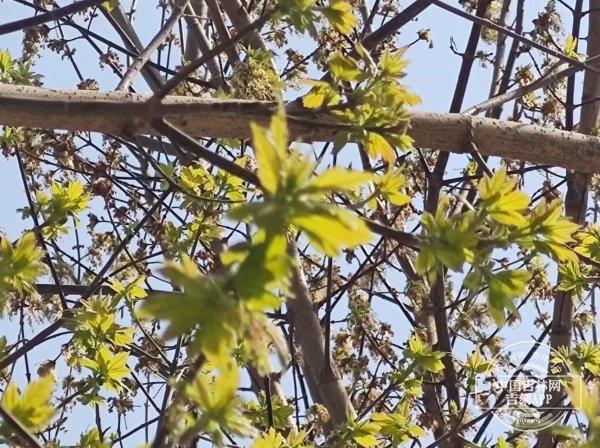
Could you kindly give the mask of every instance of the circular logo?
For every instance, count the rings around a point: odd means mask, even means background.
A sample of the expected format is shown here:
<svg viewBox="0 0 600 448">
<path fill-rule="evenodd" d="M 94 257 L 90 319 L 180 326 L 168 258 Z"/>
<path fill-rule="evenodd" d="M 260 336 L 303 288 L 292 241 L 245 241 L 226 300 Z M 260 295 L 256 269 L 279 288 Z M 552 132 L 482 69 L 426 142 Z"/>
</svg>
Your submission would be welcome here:
<svg viewBox="0 0 600 448">
<path fill-rule="evenodd" d="M 522 431 L 537 431 L 550 427 L 559 420 L 563 413 L 569 409 L 565 403 L 568 385 L 573 380 L 573 376 L 564 357 L 557 351 L 545 344 L 529 341 L 512 344 L 502 349 L 494 358 L 487 371 L 477 376 L 475 387 L 476 401 L 484 411 L 491 411 L 498 420 L 514 429 Z"/>
</svg>

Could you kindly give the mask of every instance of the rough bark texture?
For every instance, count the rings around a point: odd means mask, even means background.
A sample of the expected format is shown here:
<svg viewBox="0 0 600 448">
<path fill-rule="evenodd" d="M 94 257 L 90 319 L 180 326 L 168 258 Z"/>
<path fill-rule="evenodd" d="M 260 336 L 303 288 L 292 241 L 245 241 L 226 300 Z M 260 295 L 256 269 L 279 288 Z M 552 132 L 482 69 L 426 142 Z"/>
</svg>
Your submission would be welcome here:
<svg viewBox="0 0 600 448">
<path fill-rule="evenodd" d="M 210 53 L 211 49 L 210 43 L 203 29 L 199 19 L 200 15 L 192 6 L 188 5 L 185 18 L 188 29 L 193 36 L 197 47 L 199 51 L 199 57 Z M 216 58 L 212 58 L 207 62 L 206 66 L 211 75 L 213 82 L 222 87 L 226 86 L 217 61 Z"/>
<path fill-rule="evenodd" d="M 234 26 L 236 30 L 241 30 L 250 25 L 251 21 L 249 16 L 242 3 L 238 0 L 223 0 L 219 3 L 223 8 Z M 267 49 L 260 35 L 259 31 L 255 30 L 249 32 L 244 40 L 250 48 L 266 51 Z"/>
<path fill-rule="evenodd" d="M 72 131 L 93 131 L 111 134 L 153 134 L 150 119 L 165 117 L 186 132 L 199 137 L 217 137 L 250 138 L 250 121 L 266 124 L 278 106 L 272 102 L 235 100 L 218 100 L 183 97 L 167 97 L 161 104 L 148 102 L 150 95 L 117 92 L 67 91 L 0 84 L 0 125 L 57 129 Z M 464 153 L 470 130 L 473 130 L 476 145 L 482 154 L 523 160 L 546 165 L 560 166 L 587 173 L 600 172 L 600 138 L 537 126 L 458 114 L 430 113 L 413 113 L 409 133 L 417 146 L 458 153 Z M 298 111 L 290 120 L 290 129 L 293 136 L 306 142 L 319 141 L 331 141 L 341 129 L 348 130 L 347 126 L 332 121 L 323 115 Z"/>
<path fill-rule="evenodd" d="M 208 8 L 211 17 L 218 34 L 220 41 L 226 41 L 231 39 L 230 33 L 224 21 L 219 4 L 218 4 L 217 0 L 206 0 L 206 3 L 202 0 L 190 0 L 195 10 L 205 3 Z M 239 55 L 236 50 L 235 46 L 228 46 L 225 52 L 231 64 L 234 65 L 239 62 Z"/>
<path fill-rule="evenodd" d="M 329 414 L 330 421 L 334 426 L 345 423 L 350 417 L 355 419 L 356 415 L 338 371 L 331 358 L 327 359 L 324 336 L 320 321 L 314 309 L 307 284 L 302 271 L 297 250 L 293 244 L 290 251 L 297 262 L 297 268 L 293 271 L 290 290 L 291 296 L 288 301 L 288 317 L 294 328 L 295 334 L 300 347 L 304 370 L 313 399 L 325 406 Z"/>
</svg>

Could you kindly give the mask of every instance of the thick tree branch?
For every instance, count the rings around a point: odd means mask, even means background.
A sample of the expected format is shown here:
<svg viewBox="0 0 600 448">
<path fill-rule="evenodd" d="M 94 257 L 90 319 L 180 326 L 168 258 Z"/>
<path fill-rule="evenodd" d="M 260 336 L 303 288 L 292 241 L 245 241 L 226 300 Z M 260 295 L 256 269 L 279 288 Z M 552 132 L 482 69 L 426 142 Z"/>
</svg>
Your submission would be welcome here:
<svg viewBox="0 0 600 448">
<path fill-rule="evenodd" d="M 208 38 L 204 32 L 196 11 L 191 5 L 188 5 L 185 18 L 189 33 L 193 36 L 196 45 L 199 51 L 199 57 L 205 56 L 211 52 L 210 44 Z M 226 88 L 226 84 L 222 76 L 216 57 L 207 58 L 206 66 L 211 75 L 213 81 L 222 88 Z"/>
<path fill-rule="evenodd" d="M 278 106 L 273 102 L 234 100 L 219 100 L 182 97 L 166 97 L 162 103 L 149 103 L 150 96 L 121 92 L 64 91 L 32 87 L 0 84 L 0 125 L 79 131 L 91 131 L 112 134 L 156 134 L 150 122 L 158 118 L 167 118 L 180 129 L 197 137 L 250 138 L 249 122 L 254 121 L 265 125 Z M 425 113 L 418 112 L 413 114 L 408 134 L 413 137 L 416 146 L 458 153 L 467 152 L 465 144 L 472 129 L 475 137 L 475 143 L 482 154 L 523 160 L 540 164 L 559 166 L 589 173 L 600 172 L 600 138 L 533 125 L 455 114 Z M 293 136 L 307 142 L 334 140 L 337 131 L 349 129 L 347 125 L 334 122 L 325 115 L 299 111 L 290 116 L 290 130 Z"/>
<path fill-rule="evenodd" d="M 251 24 L 251 20 L 242 3 L 238 0 L 222 0 L 220 4 L 227 14 L 236 30 L 240 30 L 249 28 Z M 246 44 L 252 48 L 265 51 L 267 48 L 260 34 L 259 30 L 252 28 L 243 39 Z"/>
<path fill-rule="evenodd" d="M 319 318 L 314 309 L 309 290 L 301 265 L 296 246 L 292 244 L 290 248 L 291 255 L 295 258 L 297 267 L 293 272 L 290 288 L 291 296 L 287 303 L 289 323 L 294 326 L 296 335 L 301 351 L 304 367 L 310 379 L 311 391 L 314 399 L 324 405 L 329 412 L 330 422 L 334 427 L 345 423 L 349 417 L 355 418 L 356 414 L 343 384 L 335 363 L 327 360 L 324 335 Z"/>
</svg>

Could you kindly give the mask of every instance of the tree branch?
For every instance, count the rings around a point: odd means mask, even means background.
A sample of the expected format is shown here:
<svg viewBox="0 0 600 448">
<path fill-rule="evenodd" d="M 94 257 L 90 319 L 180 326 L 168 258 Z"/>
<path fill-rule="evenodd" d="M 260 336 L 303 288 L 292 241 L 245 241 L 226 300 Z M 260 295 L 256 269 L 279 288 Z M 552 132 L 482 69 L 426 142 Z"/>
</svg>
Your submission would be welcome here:
<svg viewBox="0 0 600 448">
<path fill-rule="evenodd" d="M 34 436 L 30 434 L 24 426 L 0 405 L 0 418 L 12 429 L 19 440 L 26 446 L 30 448 L 42 448 L 41 444 Z"/>
<path fill-rule="evenodd" d="M 0 125 L 78 131 L 89 131 L 120 135 L 127 134 L 157 134 L 150 122 L 159 118 L 166 118 L 180 129 L 197 137 L 250 138 L 249 122 L 255 122 L 265 125 L 278 106 L 275 102 L 244 100 L 221 100 L 180 97 L 166 97 L 162 103 L 149 103 L 150 96 L 121 92 L 65 91 L 26 86 L 0 85 Z M 482 154 L 522 160 L 540 164 L 559 166 L 589 173 L 600 172 L 600 138 L 533 125 L 464 115 L 415 112 L 408 133 L 415 141 L 415 146 L 463 154 L 471 128 L 475 137 L 474 142 Z M 337 132 L 352 130 L 349 126 L 332 120 L 328 115 L 294 110 L 290 115 L 290 133 L 305 142 L 332 141 Z"/>
<path fill-rule="evenodd" d="M 4 35 L 43 24 L 47 22 L 56 20 L 68 15 L 76 13 L 85 10 L 85 9 L 99 5 L 103 0 L 82 0 L 61 8 L 58 8 L 36 16 L 8 23 L 0 26 L 0 35 Z"/>
</svg>

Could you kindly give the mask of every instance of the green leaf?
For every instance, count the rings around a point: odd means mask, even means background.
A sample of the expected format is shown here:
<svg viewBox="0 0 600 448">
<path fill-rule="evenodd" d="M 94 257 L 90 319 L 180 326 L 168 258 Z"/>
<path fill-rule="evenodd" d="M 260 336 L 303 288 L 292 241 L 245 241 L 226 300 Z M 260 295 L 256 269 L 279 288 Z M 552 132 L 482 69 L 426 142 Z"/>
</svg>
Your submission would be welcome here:
<svg viewBox="0 0 600 448">
<path fill-rule="evenodd" d="M 526 194 L 515 189 L 517 181 L 507 177 L 505 168 L 501 168 L 491 177 L 485 175 L 480 184 L 479 189 L 479 193 L 485 210 L 490 216 L 494 220 L 500 224 L 512 227 L 523 227 L 527 224 L 527 220 L 524 216 L 524 212 L 528 207 L 530 200 Z"/>
<path fill-rule="evenodd" d="M 376 437 L 379 430 L 379 425 L 374 422 L 367 422 L 363 423 L 353 423 L 349 428 L 349 436 L 355 443 L 364 448 L 370 448 L 376 446 L 377 442 L 377 438 Z"/>
<path fill-rule="evenodd" d="M 424 231 L 424 245 L 417 258 L 416 267 L 420 273 L 428 272 L 434 274 L 441 271 L 444 266 L 454 270 L 460 271 L 464 263 L 473 260 L 474 252 L 478 242 L 478 237 L 473 224 L 473 217 L 471 213 L 445 218 L 448 207 L 448 198 L 444 197 L 440 202 L 435 215 L 425 212 L 420 220 Z"/>
<path fill-rule="evenodd" d="M 415 367 L 435 373 L 442 371 L 444 367 L 442 360 L 444 355 L 443 352 L 434 351 L 416 335 L 408 341 L 407 346 L 404 352 L 405 356 L 413 360 Z"/>
<path fill-rule="evenodd" d="M 261 434 L 260 437 L 255 440 L 251 448 L 281 448 L 286 447 L 286 439 L 273 428 L 271 427 L 268 431 Z"/>
<path fill-rule="evenodd" d="M 44 234 L 51 237 L 55 237 L 62 233 L 66 233 L 65 224 L 70 217 L 77 218 L 77 214 L 83 212 L 87 207 L 90 199 L 89 195 L 85 193 L 83 185 L 77 181 L 70 181 L 65 184 L 56 182 L 51 185 L 50 196 L 40 191 L 36 196 L 40 210 L 46 221 L 42 230 Z"/>
<path fill-rule="evenodd" d="M 505 310 L 518 315 L 518 311 L 513 302 L 513 299 L 524 294 L 527 283 L 531 277 L 530 272 L 523 270 L 505 270 L 497 273 L 493 273 L 486 276 L 488 287 L 487 301 L 488 303 L 488 310 L 498 326 L 501 327 L 505 324 L 507 316 Z"/>
<path fill-rule="evenodd" d="M 377 156 L 381 156 L 385 161 L 390 163 L 394 162 L 396 158 L 396 154 L 393 147 L 390 144 L 382 135 L 374 132 L 367 132 L 365 137 L 361 141 L 365 148 L 365 150 L 370 157 L 376 158 Z"/>
<path fill-rule="evenodd" d="M 44 253 L 37 248 L 37 241 L 34 233 L 28 232 L 19 239 L 14 247 L 10 241 L 5 237 L 0 238 L 0 312 L 3 304 L 4 291 L 21 293 L 35 291 L 34 285 L 37 278 L 46 272 L 45 264 L 40 261 L 44 256 Z"/>
<path fill-rule="evenodd" d="M 249 246 L 240 254 L 242 258 L 237 258 L 241 262 L 233 280 L 240 297 L 251 310 L 262 311 L 276 308 L 281 305 L 279 298 L 269 292 L 278 287 L 285 287 L 291 271 L 292 261 L 287 252 L 288 241 L 284 234 L 275 235 L 267 240 L 263 232 L 255 239 L 260 240 Z M 231 253 L 225 255 L 223 262 L 227 264 L 232 264 L 233 260 Z"/>
<path fill-rule="evenodd" d="M 383 413 L 374 413 L 371 419 L 380 426 L 380 434 L 391 439 L 393 447 L 399 446 L 410 440 L 425 436 L 425 431 L 418 426 L 411 423 L 410 418 L 404 410 L 401 405 L 395 412 L 387 414 Z"/>
<path fill-rule="evenodd" d="M 483 373 L 490 370 L 493 367 L 494 363 L 486 360 L 478 348 L 473 354 L 469 356 L 466 363 L 466 367 L 473 373 Z"/>
<path fill-rule="evenodd" d="M 167 262 L 162 272 L 183 292 L 153 295 L 142 302 L 137 314 L 142 318 L 153 318 L 169 322 L 163 337 L 191 336 L 188 350 L 190 354 L 202 353 L 208 362 L 218 368 L 225 368 L 231 360 L 232 354 L 238 347 L 239 341 L 247 340 L 250 360 L 261 374 L 270 373 L 269 354 L 269 346 L 274 346 L 282 359 L 286 353 L 284 344 L 280 335 L 261 312 L 278 301 L 266 287 L 264 283 L 258 285 L 248 276 L 252 274 L 252 265 L 240 280 L 235 273 L 221 277 L 202 275 L 195 263 L 185 255 L 180 263 Z M 275 242 L 278 247 L 273 247 L 268 244 L 256 250 L 265 250 L 264 255 L 257 263 L 266 264 L 269 276 L 284 267 L 274 265 L 284 243 L 277 239 L 272 239 L 269 243 Z M 229 253 L 227 262 L 232 263 L 244 261 L 247 255 Z M 253 288 L 263 286 L 259 295 L 254 291 L 241 291 L 235 286 L 249 285 Z M 269 253 L 273 249 L 276 258 L 271 259 Z M 265 270 L 264 266 L 254 268 Z"/>
<path fill-rule="evenodd" d="M 252 122 L 251 124 L 253 148 L 256 158 L 258 170 L 258 176 L 262 186 L 268 193 L 273 194 L 277 191 L 280 171 L 281 171 L 281 156 L 280 151 L 275 144 L 271 140 L 266 130 Z"/>
<path fill-rule="evenodd" d="M 86 432 L 81 434 L 78 446 L 78 448 L 109 448 L 110 445 L 101 441 L 100 433 L 97 428 L 93 428 Z"/>
<path fill-rule="evenodd" d="M 369 242 L 373 236 L 366 224 L 358 217 L 345 209 L 323 205 L 314 205 L 310 206 L 302 205 L 296 207 L 290 221 L 305 233 L 311 244 L 320 251 L 329 256 L 337 256 L 343 247 L 350 248 Z"/>
<path fill-rule="evenodd" d="M 379 70 L 380 76 L 390 79 L 398 78 L 404 76 L 404 71 L 408 64 L 402 57 L 402 52 L 398 51 L 393 53 L 386 50 L 381 56 L 379 63 Z"/>
<path fill-rule="evenodd" d="M 553 201 L 549 204 L 543 201 L 538 205 L 530 215 L 529 224 L 526 236 L 520 241 L 523 246 L 527 247 L 532 245 L 538 250 L 553 257 L 555 260 L 565 262 L 569 261 L 574 262 L 579 262 L 576 253 L 566 244 L 574 241 L 573 234 L 579 230 L 580 226 L 569 219 L 562 216 L 563 208 L 562 202 L 558 199 Z"/>
<path fill-rule="evenodd" d="M 253 443 L 252 448 L 313 448 L 313 444 L 306 443 L 307 436 L 305 432 L 300 432 L 296 434 L 290 431 L 286 439 L 272 427 L 267 432 L 263 432 Z"/>
<path fill-rule="evenodd" d="M 264 393 L 260 393 L 258 396 L 258 402 L 246 402 L 244 405 L 245 409 L 245 413 L 252 421 L 255 426 L 267 428 L 269 424 L 268 408 L 266 398 Z M 294 408 L 287 404 L 284 405 L 281 400 L 276 394 L 271 397 L 271 413 L 273 420 L 273 426 L 276 428 L 280 428 L 285 429 L 288 424 L 288 418 L 294 413 Z"/>
<path fill-rule="evenodd" d="M 130 374 L 130 370 L 127 366 L 127 362 L 129 355 L 127 352 L 113 353 L 107 346 L 103 345 L 98 350 L 93 359 L 88 358 L 84 359 L 82 365 L 93 371 L 103 385 L 110 390 L 120 391 L 123 387 L 122 380 Z"/>
<path fill-rule="evenodd" d="M 373 175 L 369 173 L 365 172 L 349 170 L 337 167 L 334 167 L 311 179 L 299 192 L 303 194 L 314 195 L 319 195 L 319 198 L 328 193 L 333 192 L 351 192 L 361 185 L 373 179 Z"/>
<path fill-rule="evenodd" d="M 592 223 L 579 233 L 579 237 L 581 238 L 581 243 L 576 247 L 575 251 L 595 261 L 600 261 L 600 224 Z"/>
<path fill-rule="evenodd" d="M 118 7 L 119 3 L 119 1 L 117 0 L 106 0 L 101 3 L 101 5 L 107 12 L 111 12 L 114 8 Z"/>
<path fill-rule="evenodd" d="M 183 292 L 175 294 L 160 294 L 154 295 L 143 301 L 138 311 L 138 315 L 142 318 L 154 318 L 169 322 L 163 337 L 169 338 L 195 332 L 195 337 L 190 346 L 190 350 L 203 353 L 208 361 L 220 367 L 228 363 L 231 355 L 231 350 L 235 347 L 237 331 L 241 326 L 241 310 L 235 300 L 223 290 L 222 286 L 214 278 L 201 275 L 195 263 L 185 255 L 180 263 L 167 262 L 162 272 L 175 284 L 183 289 Z"/>
<path fill-rule="evenodd" d="M 339 52 L 335 52 L 331 57 L 330 61 L 329 61 L 331 73 L 335 80 L 349 81 L 355 81 L 363 76 L 362 72 L 359 68 L 356 60 L 350 57 L 346 56 Z"/>
<path fill-rule="evenodd" d="M 393 205 L 400 206 L 410 203 L 411 199 L 403 190 L 406 185 L 406 179 L 400 170 L 390 167 L 385 174 L 377 177 L 375 181 L 376 186 L 380 194 Z"/>
<path fill-rule="evenodd" d="M 580 56 L 578 55 L 576 51 L 577 47 L 578 39 L 576 38 L 572 35 L 568 35 L 566 41 L 565 40 L 564 52 L 566 56 L 573 59 L 578 61 L 580 60 Z"/>
<path fill-rule="evenodd" d="M 590 268 L 587 266 L 580 266 L 580 264 L 572 261 L 568 261 L 559 265 L 559 284 L 557 289 L 561 291 L 570 292 L 574 296 L 580 298 L 585 290 L 589 289 L 590 283 L 588 277 L 590 273 Z"/>
<path fill-rule="evenodd" d="M 9 70 L 12 70 L 13 64 L 12 58 L 10 53 L 6 50 L 0 50 L 0 72 L 4 74 L 5 73 L 9 72 Z"/>
<path fill-rule="evenodd" d="M 203 166 L 198 165 L 196 166 L 187 166 L 182 168 L 178 178 L 178 184 L 185 190 L 199 195 L 205 191 L 213 191 L 215 188 L 215 179 Z"/>
<path fill-rule="evenodd" d="M 372 235 L 363 220 L 347 210 L 332 204 L 326 204 L 322 201 L 328 193 L 350 191 L 371 178 L 371 174 L 346 170 L 339 168 L 333 168 L 311 179 L 312 174 L 316 165 L 297 151 L 284 154 L 287 143 L 287 130 L 284 114 L 280 113 L 272 122 L 269 133 L 255 124 L 253 128 L 260 139 L 254 144 L 258 148 L 266 148 L 270 145 L 270 154 L 280 151 L 275 163 L 275 158 L 266 155 L 260 156 L 259 167 L 264 166 L 262 178 L 266 178 L 270 194 L 262 203 L 248 203 L 237 207 L 229 213 L 229 217 L 236 220 L 242 220 L 256 224 L 264 235 L 255 240 L 256 244 L 265 244 L 262 254 L 259 249 L 254 255 L 264 260 L 271 239 L 284 237 L 289 225 L 295 226 L 304 232 L 311 243 L 319 250 L 331 256 L 337 255 L 343 247 L 351 247 L 368 242 Z M 246 284 L 254 285 L 251 289 L 258 290 L 260 281 L 251 281 L 252 272 L 257 270 L 263 274 L 274 273 L 271 269 L 260 271 L 258 259 L 250 263 L 246 271 L 240 270 L 240 275 L 244 274 Z M 239 251 L 231 256 L 237 263 L 246 257 Z M 278 244 L 280 254 L 283 254 L 282 244 Z M 245 290 L 240 285 L 238 291 Z"/>
<path fill-rule="evenodd" d="M 134 301 L 145 298 L 148 295 L 146 291 L 141 285 L 145 282 L 146 278 L 145 276 L 139 276 L 130 282 L 126 285 L 124 285 L 119 281 L 113 278 L 109 286 L 115 293 L 115 298 L 117 301 L 123 297 L 126 301 L 136 302 Z"/>
<path fill-rule="evenodd" d="M 37 76 L 29 70 L 31 63 L 27 61 L 21 61 L 13 59 L 8 50 L 0 50 L 0 83 L 12 84 L 31 85 Z"/>
<path fill-rule="evenodd" d="M 193 380 L 185 386 L 184 393 L 186 399 L 201 411 L 201 416 L 196 423 L 194 432 L 208 434 L 214 443 L 221 447 L 223 440 L 222 431 L 245 437 L 252 437 L 256 435 L 256 430 L 251 426 L 250 422 L 239 410 L 239 401 L 237 394 L 239 375 L 237 366 L 230 362 L 221 368 L 218 376 L 212 377 L 205 372 L 199 371 Z"/>
<path fill-rule="evenodd" d="M 573 408 L 582 411 L 586 416 L 594 422 L 597 422 L 598 411 L 600 410 L 600 397 L 597 390 L 590 391 L 583 377 L 575 376 L 572 384 L 569 388 L 569 395 Z"/>
<path fill-rule="evenodd" d="M 305 83 L 313 86 L 311 90 L 303 98 L 303 107 L 310 109 L 319 109 L 325 106 L 331 107 L 336 105 L 340 102 L 341 98 L 336 89 L 326 82 L 313 80 L 307 80 Z"/>
<path fill-rule="evenodd" d="M 323 12 L 325 16 L 334 28 L 342 34 L 347 34 L 353 29 L 357 22 L 356 17 L 352 14 L 352 5 L 344 0 L 330 0 L 328 7 L 324 8 Z"/>
<path fill-rule="evenodd" d="M 37 432 L 45 428 L 55 413 L 55 408 L 51 405 L 52 391 L 54 384 L 54 378 L 52 374 L 48 374 L 35 381 L 28 384 L 23 395 L 20 394 L 15 384 L 11 382 L 7 387 L 3 395 L 1 404 L 4 410 L 17 420 L 28 430 Z M 13 430 L 4 424 L 0 427 L 3 434 L 10 434 Z"/>
<path fill-rule="evenodd" d="M 575 370 L 575 372 L 581 376 L 586 374 L 586 370 L 590 372 L 592 375 L 597 376 L 600 374 L 600 345 L 595 345 L 591 343 L 579 342 L 572 349 L 567 352 L 565 357 L 564 354 L 557 355 L 557 359 L 555 360 L 555 364 L 562 364 L 566 356 L 570 363 L 570 367 Z"/>
<path fill-rule="evenodd" d="M 295 27 L 298 32 L 303 32 L 307 30 L 314 36 L 318 35 L 315 25 L 318 21 L 318 20 L 314 6 L 317 0 L 278 0 L 279 12 Z"/>
</svg>

